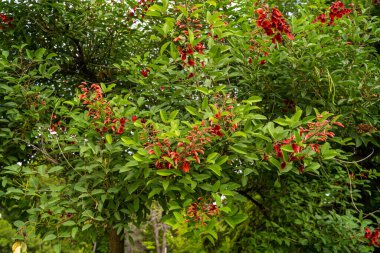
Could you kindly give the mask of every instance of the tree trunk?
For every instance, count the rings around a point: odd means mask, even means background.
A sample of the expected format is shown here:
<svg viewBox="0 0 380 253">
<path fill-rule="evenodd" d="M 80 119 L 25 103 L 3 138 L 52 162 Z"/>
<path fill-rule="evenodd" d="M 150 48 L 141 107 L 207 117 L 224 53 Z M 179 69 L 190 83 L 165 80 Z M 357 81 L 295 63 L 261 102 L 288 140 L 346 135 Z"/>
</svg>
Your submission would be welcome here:
<svg viewBox="0 0 380 253">
<path fill-rule="evenodd" d="M 162 241 L 162 248 L 161 253 L 166 253 L 167 251 L 166 235 L 167 225 L 164 223 L 162 223 L 162 229 L 163 233 L 162 238 L 163 236 Z"/>
<path fill-rule="evenodd" d="M 124 236 L 120 236 L 118 235 L 116 230 L 112 228 L 111 229 L 109 232 L 109 253 L 124 253 Z"/>
<path fill-rule="evenodd" d="M 154 209 L 151 210 L 151 211 L 153 227 L 154 227 L 154 234 L 156 246 L 156 251 L 157 253 L 161 253 L 160 248 L 159 235 L 159 231 L 157 219 L 157 211 Z"/>
</svg>

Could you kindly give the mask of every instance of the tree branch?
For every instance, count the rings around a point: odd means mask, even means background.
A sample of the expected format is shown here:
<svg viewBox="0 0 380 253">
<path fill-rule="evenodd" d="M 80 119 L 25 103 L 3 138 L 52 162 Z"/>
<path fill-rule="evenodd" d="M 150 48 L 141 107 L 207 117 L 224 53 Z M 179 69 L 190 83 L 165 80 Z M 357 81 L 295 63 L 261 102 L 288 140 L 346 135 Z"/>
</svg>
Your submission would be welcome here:
<svg viewBox="0 0 380 253">
<path fill-rule="evenodd" d="M 268 211 L 268 209 L 261 204 L 261 203 L 256 200 L 251 196 L 248 193 L 248 192 L 242 190 L 238 190 L 240 191 L 236 191 L 240 194 L 248 199 L 256 205 L 264 216 L 265 218 L 269 220 L 269 217 L 267 213 Z"/>
</svg>

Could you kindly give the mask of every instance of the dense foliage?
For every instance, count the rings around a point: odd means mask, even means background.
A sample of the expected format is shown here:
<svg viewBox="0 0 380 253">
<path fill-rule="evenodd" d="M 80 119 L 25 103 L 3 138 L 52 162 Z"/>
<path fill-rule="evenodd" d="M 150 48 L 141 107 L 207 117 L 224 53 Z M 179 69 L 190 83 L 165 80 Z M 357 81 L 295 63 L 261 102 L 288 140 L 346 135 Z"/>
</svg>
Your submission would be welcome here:
<svg viewBox="0 0 380 253">
<path fill-rule="evenodd" d="M 17 229 L 14 240 L 29 242 L 38 236 L 46 243 L 76 243 L 78 251 L 98 246 L 105 235 L 109 241 L 108 252 L 122 252 L 123 237 L 137 241 L 136 245 L 127 244 L 130 249 L 163 251 L 166 246 L 174 252 L 371 252 L 380 245 L 380 192 L 379 188 L 380 142 L 380 54 L 379 50 L 380 32 L 376 1 L 236 1 L 167 1 L 142 0 L 136 1 L 71 0 L 67 1 L 9 1 L 0 3 L 0 55 L 0 212 Z M 55 251 L 69 252 L 66 247 L 56 246 Z"/>
</svg>

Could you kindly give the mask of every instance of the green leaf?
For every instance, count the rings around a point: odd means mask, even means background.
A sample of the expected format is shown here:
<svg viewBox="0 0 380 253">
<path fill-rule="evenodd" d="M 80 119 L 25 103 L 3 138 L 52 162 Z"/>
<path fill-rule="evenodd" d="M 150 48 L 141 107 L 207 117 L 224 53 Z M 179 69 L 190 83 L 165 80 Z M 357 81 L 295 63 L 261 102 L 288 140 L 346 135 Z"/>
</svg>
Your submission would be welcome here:
<svg viewBox="0 0 380 253">
<path fill-rule="evenodd" d="M 248 153 L 241 147 L 236 145 L 232 146 L 230 146 L 230 149 L 236 153 L 245 155 L 246 154 Z"/>
<path fill-rule="evenodd" d="M 66 226 L 73 226 L 77 224 L 72 220 L 69 220 L 65 222 L 61 225 Z"/>
<path fill-rule="evenodd" d="M 218 158 L 215 162 L 216 164 L 221 165 L 225 163 L 227 160 L 228 162 L 229 157 L 225 155 L 223 156 Z"/>
<path fill-rule="evenodd" d="M 299 121 L 302 115 L 302 111 L 303 112 L 300 108 L 297 107 L 296 109 L 296 113 L 292 116 L 291 121 L 295 123 Z"/>
<path fill-rule="evenodd" d="M 235 132 L 232 136 L 233 137 L 240 137 L 247 138 L 247 134 L 246 133 L 241 131 L 239 131 Z"/>
<path fill-rule="evenodd" d="M 167 42 L 161 47 L 160 51 L 160 55 L 161 55 L 165 52 L 166 48 L 170 45 L 171 41 L 168 42 Z"/>
<path fill-rule="evenodd" d="M 293 149 L 291 145 L 283 145 L 282 147 L 281 145 L 281 150 L 291 153 L 293 152 Z"/>
<path fill-rule="evenodd" d="M 107 134 L 105 137 L 108 144 L 112 144 L 113 140 L 112 139 L 112 135 L 111 134 Z"/>
<path fill-rule="evenodd" d="M 83 192 L 87 192 L 87 189 L 82 186 L 78 185 L 75 185 L 74 188 L 76 191 Z"/>
<path fill-rule="evenodd" d="M 50 173 L 54 173 L 62 170 L 65 168 L 62 166 L 55 166 L 51 168 L 48 170 L 49 175 Z"/>
<path fill-rule="evenodd" d="M 45 236 L 43 240 L 45 242 L 46 241 L 50 241 L 55 239 L 58 237 L 54 234 L 49 234 Z"/>
<path fill-rule="evenodd" d="M 208 166 L 209 169 L 213 171 L 216 175 L 221 176 L 221 170 L 222 170 L 221 166 L 217 164 L 213 164 L 213 165 Z"/>
<path fill-rule="evenodd" d="M 258 133 L 250 133 L 251 136 L 255 137 L 260 138 L 268 142 L 271 142 L 271 139 L 270 138 Z"/>
<path fill-rule="evenodd" d="M 205 96 L 202 102 L 202 110 L 206 110 L 208 107 L 208 98 L 209 97 Z"/>
<path fill-rule="evenodd" d="M 135 145 L 136 145 L 136 143 L 133 139 L 126 137 L 121 137 L 121 139 L 122 143 L 126 145 L 126 146 Z"/>
<path fill-rule="evenodd" d="M 156 156 L 159 157 L 161 156 L 161 151 L 159 147 L 157 146 L 153 146 L 153 149 Z"/>
<path fill-rule="evenodd" d="M 237 215 L 226 217 L 225 216 L 225 221 L 233 228 L 235 228 L 235 226 L 245 221 L 248 217 L 246 214 L 235 214 Z"/>
<path fill-rule="evenodd" d="M 51 53 L 47 55 L 45 59 L 48 60 L 52 59 L 54 57 L 58 55 L 55 53 Z"/>
<path fill-rule="evenodd" d="M 87 223 L 89 224 L 85 224 L 82 228 L 82 231 L 84 231 L 90 228 L 93 224 L 91 223 Z"/>
<path fill-rule="evenodd" d="M 165 191 L 166 191 L 168 187 L 170 182 L 168 180 L 165 180 L 161 181 L 163 187 Z"/>
<path fill-rule="evenodd" d="M 289 124 L 287 120 L 286 122 L 286 120 L 282 118 L 277 118 L 279 119 L 274 120 L 274 122 L 282 126 L 288 126 Z"/>
<path fill-rule="evenodd" d="M 161 119 L 164 123 L 168 123 L 167 116 L 165 112 L 161 110 L 160 111 L 160 115 Z"/>
<path fill-rule="evenodd" d="M 127 189 L 129 194 L 131 194 L 137 190 L 140 185 L 141 185 L 139 181 L 136 182 L 132 184 L 127 185 Z"/>
<path fill-rule="evenodd" d="M 162 188 L 154 188 L 148 195 L 148 199 L 152 198 L 153 196 L 161 192 L 162 190 Z"/>
<path fill-rule="evenodd" d="M 174 120 L 179 112 L 180 111 L 177 110 L 173 111 L 170 113 L 169 120 L 172 121 Z"/>
<path fill-rule="evenodd" d="M 193 108 L 195 107 L 189 106 L 187 106 L 185 107 L 187 111 L 191 114 L 196 116 L 198 113 L 197 114 L 197 109 Z"/>
<path fill-rule="evenodd" d="M 206 161 L 207 161 L 207 163 L 215 164 L 213 163 L 215 163 L 215 159 L 217 158 L 219 154 L 215 152 L 210 154 L 209 154 Z"/>
<path fill-rule="evenodd" d="M 40 64 L 38 70 L 41 75 L 44 75 L 46 71 L 46 64 Z"/>
<path fill-rule="evenodd" d="M 32 60 L 33 58 L 33 52 L 28 49 L 26 49 L 27 59 Z"/>
<path fill-rule="evenodd" d="M 248 100 L 243 100 L 244 103 L 247 103 L 251 105 L 252 103 L 256 103 L 262 101 L 262 98 L 261 98 L 257 96 L 253 96 L 247 99 Z"/>
<path fill-rule="evenodd" d="M 35 51 L 34 56 L 35 54 L 35 59 L 38 60 L 42 60 L 43 54 L 45 53 L 46 49 L 42 48 L 39 48 L 39 49 Z"/>
<path fill-rule="evenodd" d="M 20 228 L 26 225 L 25 224 L 23 221 L 19 220 L 15 221 L 13 224 L 18 228 Z"/>
<path fill-rule="evenodd" d="M 9 51 L 4 51 L 6 50 L 2 51 L 2 55 L 3 55 L 5 59 L 8 58 L 9 54 Z"/>
<path fill-rule="evenodd" d="M 198 87 L 195 89 L 201 92 L 206 95 L 208 95 L 210 91 L 208 91 L 210 90 L 205 87 Z"/>
<path fill-rule="evenodd" d="M 280 162 L 276 159 L 272 157 L 271 157 L 267 160 L 277 168 L 280 169 L 281 167 L 281 166 Z"/>
<path fill-rule="evenodd" d="M 173 171 L 171 170 L 157 170 L 157 171 L 156 173 L 161 176 L 168 176 L 173 175 Z"/>
<path fill-rule="evenodd" d="M 220 180 L 217 180 L 213 186 L 212 187 L 212 192 L 214 192 L 214 193 L 218 191 L 220 187 L 221 183 L 220 184 Z"/>
<path fill-rule="evenodd" d="M 74 238 L 75 238 L 78 231 L 78 227 L 73 227 L 71 233 L 71 237 Z"/>
</svg>

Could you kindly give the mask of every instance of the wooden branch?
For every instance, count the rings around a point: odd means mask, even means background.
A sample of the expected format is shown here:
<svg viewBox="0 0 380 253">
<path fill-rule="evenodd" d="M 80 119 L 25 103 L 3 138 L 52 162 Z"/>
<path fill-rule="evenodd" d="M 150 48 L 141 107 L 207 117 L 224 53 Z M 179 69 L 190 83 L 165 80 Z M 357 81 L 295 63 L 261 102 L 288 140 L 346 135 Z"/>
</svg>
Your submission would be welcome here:
<svg viewBox="0 0 380 253">
<path fill-rule="evenodd" d="M 250 195 L 249 196 L 248 192 L 241 190 L 237 191 L 237 192 L 245 197 L 255 204 L 259 209 L 262 213 L 266 219 L 269 219 L 269 217 L 267 213 L 268 211 L 268 209 L 261 204 L 261 203 L 256 200 Z"/>
</svg>

